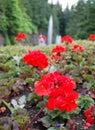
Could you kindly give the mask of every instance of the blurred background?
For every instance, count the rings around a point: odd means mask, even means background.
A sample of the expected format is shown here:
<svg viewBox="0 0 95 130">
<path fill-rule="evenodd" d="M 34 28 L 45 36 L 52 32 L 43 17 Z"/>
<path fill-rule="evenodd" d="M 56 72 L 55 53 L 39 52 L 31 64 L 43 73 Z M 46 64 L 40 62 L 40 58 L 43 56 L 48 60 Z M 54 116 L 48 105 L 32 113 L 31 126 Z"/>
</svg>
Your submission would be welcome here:
<svg viewBox="0 0 95 130">
<path fill-rule="evenodd" d="M 48 37 L 48 31 L 50 16 L 52 16 L 53 27 L 51 28 L 53 29 L 52 33 L 52 43 L 55 43 L 56 36 L 60 36 L 69 35 L 73 37 L 75 39 L 84 39 L 88 37 L 89 35 L 90 34 L 95 33 L 95 0 L 72 0 L 67 1 L 65 0 L 18 0 L 0 0 L 0 44 L 2 45 L 16 44 L 16 42 L 14 39 L 14 38 L 19 32 L 23 32 L 27 34 L 28 36 L 26 43 L 30 43 L 34 45 L 37 44 L 38 40 L 37 37 L 40 35 L 46 35 L 44 36 Z"/>
</svg>

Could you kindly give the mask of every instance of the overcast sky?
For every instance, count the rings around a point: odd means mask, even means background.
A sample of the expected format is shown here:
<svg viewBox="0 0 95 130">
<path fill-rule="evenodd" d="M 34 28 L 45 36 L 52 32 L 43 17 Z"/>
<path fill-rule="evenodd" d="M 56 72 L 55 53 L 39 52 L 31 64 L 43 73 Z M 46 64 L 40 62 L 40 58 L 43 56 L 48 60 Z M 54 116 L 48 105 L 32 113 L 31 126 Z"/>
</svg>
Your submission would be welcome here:
<svg viewBox="0 0 95 130">
<path fill-rule="evenodd" d="M 66 7 L 68 3 L 69 8 L 73 5 L 77 3 L 78 1 L 78 0 L 48 0 L 49 3 L 51 3 L 51 1 L 55 4 L 57 1 L 59 1 L 62 6 L 63 10 L 66 8 Z"/>
</svg>

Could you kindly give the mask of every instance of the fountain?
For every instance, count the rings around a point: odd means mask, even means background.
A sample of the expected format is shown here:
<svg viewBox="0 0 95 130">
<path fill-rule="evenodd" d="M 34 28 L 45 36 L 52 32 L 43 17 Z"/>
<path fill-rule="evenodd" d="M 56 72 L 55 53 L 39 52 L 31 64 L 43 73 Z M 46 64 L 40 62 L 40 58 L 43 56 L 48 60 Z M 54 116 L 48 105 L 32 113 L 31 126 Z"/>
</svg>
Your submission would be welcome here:
<svg viewBox="0 0 95 130">
<path fill-rule="evenodd" d="M 51 14 L 49 21 L 48 30 L 47 42 L 49 46 L 49 44 L 52 44 L 53 32 L 53 18 Z"/>
<path fill-rule="evenodd" d="M 47 43 L 48 45 L 52 44 L 53 34 L 53 17 L 51 13 L 49 20 L 48 29 L 47 39 Z M 51 11 L 53 8 L 53 1 L 51 0 L 50 5 L 51 3 Z"/>
</svg>

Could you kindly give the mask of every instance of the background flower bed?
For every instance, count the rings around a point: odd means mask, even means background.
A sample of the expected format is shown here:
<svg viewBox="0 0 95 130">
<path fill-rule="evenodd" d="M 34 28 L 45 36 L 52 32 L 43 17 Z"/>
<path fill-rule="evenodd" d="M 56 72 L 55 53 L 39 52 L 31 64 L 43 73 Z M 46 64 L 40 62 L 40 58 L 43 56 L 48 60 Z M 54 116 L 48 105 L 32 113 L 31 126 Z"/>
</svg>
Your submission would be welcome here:
<svg viewBox="0 0 95 130">
<path fill-rule="evenodd" d="M 39 75 L 32 70 L 30 66 L 26 65 L 22 62 L 22 58 L 25 53 L 27 53 L 28 50 L 33 49 L 31 50 L 39 49 L 43 52 L 50 56 L 50 53 L 51 49 L 56 45 L 52 45 L 50 46 L 41 47 L 37 46 L 33 47 L 27 46 L 13 46 L 1 47 L 0 50 L 0 107 L 1 109 L 4 105 L 6 107 L 6 111 L 3 113 L 2 111 L 0 114 L 0 126 L 2 130 L 6 128 L 2 128 L 2 124 L 6 124 L 7 124 L 8 128 L 8 130 L 12 130 L 11 129 L 12 126 L 15 130 L 15 126 L 19 125 L 20 129 L 22 129 L 24 125 L 26 125 L 29 120 L 29 117 L 32 116 L 34 116 L 36 112 L 40 109 L 41 105 L 39 105 L 39 102 L 42 102 L 42 99 L 38 97 L 33 92 L 33 82 L 39 79 Z M 78 105 L 78 109 L 74 112 L 70 114 L 71 116 L 72 121 L 76 128 L 75 127 L 76 130 L 83 129 L 83 125 L 85 118 L 81 115 L 83 114 L 83 110 L 87 109 L 90 105 L 90 104 L 94 104 L 95 96 L 95 42 L 85 41 L 75 41 L 75 43 L 78 43 L 83 46 L 84 50 L 80 55 L 76 55 L 70 51 L 67 51 L 64 55 L 64 63 L 63 63 L 61 68 L 59 68 L 61 73 L 65 74 L 74 80 L 77 83 L 76 90 L 81 94 L 77 103 Z M 20 116 L 16 117 L 17 114 L 13 115 L 10 110 L 12 110 L 11 109 L 10 105 L 8 108 L 8 102 L 9 104 L 12 99 L 20 100 L 18 99 L 24 95 L 25 95 L 26 99 L 25 107 L 20 110 L 19 110 L 14 113 L 19 113 L 18 115 Z M 45 122 L 44 122 L 46 118 L 43 112 L 37 120 L 41 126 L 41 127 L 44 126 L 43 129 L 48 129 L 50 126 L 53 130 L 55 125 L 54 126 L 50 125 L 56 123 L 51 121 Z M 64 117 L 60 117 L 57 115 L 53 113 L 47 113 L 48 117 L 51 115 L 56 116 L 52 118 L 57 120 L 60 120 L 55 118 L 60 118 L 61 120 L 65 117 L 66 120 L 64 120 L 67 130 L 71 130 L 72 124 L 73 123 L 67 123 L 67 118 L 69 121 L 69 115 L 65 115 L 63 114 Z M 91 128 L 88 129 L 90 130 L 90 129 L 94 130 L 95 128 L 94 123 Z M 73 45 L 68 46 L 68 50 L 71 50 L 70 49 Z M 20 111 L 23 109 L 23 114 L 20 114 Z M 62 124 L 63 121 L 59 122 L 55 122 L 57 123 Z M 7 120 L 7 123 L 5 123 L 4 119 L 5 120 Z M 66 44 L 62 44 L 63 47 Z M 25 116 L 27 117 L 25 121 Z M 24 121 L 21 121 L 21 117 L 22 119 Z M 54 130 L 58 129 L 60 128 L 54 128 L 56 129 Z M 34 126 L 35 128 L 35 123 L 34 122 Z"/>
</svg>

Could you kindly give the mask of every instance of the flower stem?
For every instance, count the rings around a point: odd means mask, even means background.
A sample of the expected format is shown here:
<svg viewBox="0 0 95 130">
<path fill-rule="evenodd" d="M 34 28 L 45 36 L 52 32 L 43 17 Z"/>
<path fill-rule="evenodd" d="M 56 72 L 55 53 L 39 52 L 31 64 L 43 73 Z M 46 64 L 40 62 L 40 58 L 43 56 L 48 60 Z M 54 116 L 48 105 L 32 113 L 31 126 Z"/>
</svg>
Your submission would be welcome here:
<svg viewBox="0 0 95 130">
<path fill-rule="evenodd" d="M 32 123 L 33 125 L 33 123 L 42 111 L 44 110 L 45 106 L 43 106 L 38 112 L 31 120 L 28 125 L 23 129 L 26 130 L 27 130 Z"/>
</svg>

